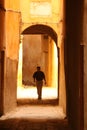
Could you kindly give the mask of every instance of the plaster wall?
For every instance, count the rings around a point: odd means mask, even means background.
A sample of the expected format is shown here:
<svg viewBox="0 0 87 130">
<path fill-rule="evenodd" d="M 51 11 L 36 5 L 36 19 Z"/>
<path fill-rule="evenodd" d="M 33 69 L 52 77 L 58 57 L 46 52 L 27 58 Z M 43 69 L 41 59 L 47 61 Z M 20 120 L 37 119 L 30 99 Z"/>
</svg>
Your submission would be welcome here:
<svg viewBox="0 0 87 130">
<path fill-rule="evenodd" d="M 4 0 L 4 5 L 6 9 L 7 10 L 19 12 L 20 10 L 20 0 L 13 0 L 15 1 L 11 0 Z"/>
<path fill-rule="evenodd" d="M 24 35 L 23 38 L 24 36 L 23 41 L 23 57 L 22 76 L 24 84 L 33 85 L 33 77 L 32 77 L 35 70 L 36 72 L 36 68 L 38 65 L 41 66 L 41 70 L 45 73 L 47 82 L 47 85 L 51 86 L 52 85 L 51 81 L 53 81 L 52 78 L 53 77 L 52 74 L 53 67 L 52 66 L 54 56 L 52 59 L 52 45 L 55 45 L 51 43 L 49 43 L 49 37 L 47 39 L 43 37 L 46 37 L 42 35 Z M 50 71 L 50 76 L 49 73 L 49 65 L 51 66 Z M 51 45 L 51 48 L 49 48 L 49 44 Z"/>
<path fill-rule="evenodd" d="M 1 101 L 0 110 L 0 116 L 2 113 L 2 102 L 3 104 L 2 99 L 2 93 L 1 80 L 1 63 L 0 65 L 0 103 Z M 0 55 L 0 61 L 1 59 L 1 53 Z"/>
<path fill-rule="evenodd" d="M 34 71 L 36 71 L 36 67 L 39 66 L 41 66 L 42 71 L 43 69 L 43 58 L 42 58 L 43 56 L 41 40 L 41 35 L 24 35 L 23 42 L 23 62 L 22 77 L 23 79 L 21 80 L 25 81 L 25 84 L 27 81 L 27 84 L 31 84 L 32 86 L 33 82 L 33 76 L 32 78 Z"/>
<path fill-rule="evenodd" d="M 84 5 L 84 21 L 83 34 L 83 38 L 84 52 L 84 130 L 86 130 L 87 128 L 87 0 L 85 0 Z"/>
<path fill-rule="evenodd" d="M 4 36 L 5 36 L 4 28 L 5 22 L 5 12 L 2 7 L 1 9 L 0 7 L 0 117 L 2 115 L 3 111 L 3 91 L 4 83 L 3 85 L 4 77 L 4 55 L 5 45 L 4 47 L 5 40 Z M 1 0 L 0 3 L 1 4 L 3 4 Z M 2 6 L 3 8 L 3 5 Z"/>
<path fill-rule="evenodd" d="M 4 6 L 4 0 L 0 0 L 0 5 Z"/>
<path fill-rule="evenodd" d="M 5 44 L 4 46 L 5 42 L 5 37 L 4 39 L 5 35 L 5 29 L 4 31 L 5 27 L 5 11 L 1 10 L 0 11 L 0 50 L 4 50 L 5 48 Z"/>
<path fill-rule="evenodd" d="M 82 130 L 83 121 L 82 116 L 83 118 L 83 114 L 81 110 L 82 106 L 81 105 L 82 95 L 81 88 L 83 87 L 82 84 L 82 80 L 83 75 L 82 71 L 82 64 L 80 64 L 84 61 L 81 58 L 82 54 L 83 55 L 81 50 L 80 50 L 82 38 L 83 38 L 82 34 L 83 24 L 82 26 L 83 18 L 83 0 L 79 0 L 80 4 L 78 4 L 78 2 L 71 0 L 67 0 L 65 12 L 66 12 L 66 22 L 65 20 L 66 27 L 66 31 L 65 48 L 65 58 L 66 78 L 67 100 L 67 113 L 69 121 L 73 130 Z"/>
<path fill-rule="evenodd" d="M 42 47 L 44 60 L 43 60 L 45 64 L 44 69 L 46 76 L 46 78 L 47 86 L 51 86 L 52 84 L 52 40 L 47 34 L 47 38 L 46 39 L 46 35 L 42 35 Z"/>
<path fill-rule="evenodd" d="M 87 45 L 85 45 L 84 50 L 84 130 L 86 130 L 87 126 Z"/>
<path fill-rule="evenodd" d="M 61 46 L 59 52 L 60 57 L 59 60 L 59 87 L 60 85 L 59 90 L 59 105 L 63 107 L 64 112 L 66 113 L 66 86 L 67 88 L 65 81 L 65 73 L 64 60 L 64 44 L 62 41 Z"/>
<path fill-rule="evenodd" d="M 0 51 L 0 117 L 2 115 L 3 111 L 3 93 L 4 87 L 3 89 L 4 85 L 4 51 Z"/>
<path fill-rule="evenodd" d="M 13 59 L 18 60 L 18 56 L 19 46 L 19 39 L 20 35 L 19 37 L 20 30 L 19 26 L 20 28 L 19 22 L 20 24 L 20 13 L 13 12 L 11 11 L 7 11 L 6 14 L 5 26 L 6 28 L 5 27 L 6 41 L 6 57 L 10 57 L 8 58 L 15 60 Z"/>
<path fill-rule="evenodd" d="M 5 14 L 5 38 L 4 36 L 5 40 L 5 49 L 6 47 L 5 54 L 5 60 L 4 75 L 4 88 L 3 103 L 3 113 L 5 113 L 15 108 L 16 106 L 16 97 L 17 89 L 16 91 L 17 87 L 17 73 L 18 57 L 19 41 L 19 29 L 20 25 L 19 27 L 20 17 L 20 13 L 19 13 L 12 11 L 6 11 Z"/>
<path fill-rule="evenodd" d="M 21 33 L 23 31 L 28 27 L 32 25 L 41 24 L 49 26 L 53 29 L 54 29 L 54 30 L 58 35 L 60 34 L 61 36 L 61 29 L 60 24 L 62 23 L 63 25 L 63 0 L 54 0 L 56 1 L 52 0 L 48 0 L 46 1 L 44 0 L 39 2 L 39 5 L 36 6 L 42 6 L 42 3 L 47 2 L 50 4 L 51 12 L 50 10 L 50 15 L 43 15 L 43 11 L 42 10 L 42 15 L 38 15 L 38 13 L 34 15 L 32 15 L 31 10 L 34 8 L 30 6 L 32 1 L 33 0 L 27 0 L 25 1 L 20 1 L 20 8 L 22 16 L 21 20 L 22 19 Z M 33 1 L 37 3 L 39 1 L 37 0 Z M 60 42 L 56 43 L 59 44 L 59 43 Z M 38 10 L 38 7 L 37 8 Z"/>
<path fill-rule="evenodd" d="M 36 6 L 35 8 L 37 12 L 37 13 L 34 14 L 34 12 L 32 15 L 31 11 L 34 11 L 33 6 L 33 4 L 31 8 L 31 2 L 34 2 L 32 0 L 28 0 L 24 1 L 21 0 L 20 3 L 20 7 L 22 14 L 22 22 L 25 23 L 40 23 L 38 22 L 45 23 L 58 23 L 59 19 L 58 15 L 59 17 L 60 6 L 60 2 L 61 4 L 60 0 L 54 0 L 56 1 L 52 0 L 43 1 L 45 0 L 43 0 L 39 1 L 39 5 L 38 3 L 38 0 L 35 0 L 34 3 L 36 2 L 37 6 L 36 4 L 37 8 Z M 41 15 L 39 15 L 39 11 L 38 13 L 39 10 L 36 9 L 41 7 L 40 6 L 44 7 L 43 6 L 44 2 L 48 2 L 51 9 L 48 15 L 44 15 L 43 10 L 42 11 Z M 46 9 L 48 9 L 47 7 Z"/>
<path fill-rule="evenodd" d="M 59 61 L 58 56 L 58 52 L 56 44 L 53 40 L 54 39 L 50 39 L 49 42 L 48 46 L 49 44 L 48 48 L 49 46 L 48 51 L 48 73 L 47 71 L 48 75 L 48 84 L 49 86 L 58 88 L 59 87 L 58 84 L 59 80 L 58 82 L 58 59 Z"/>
</svg>

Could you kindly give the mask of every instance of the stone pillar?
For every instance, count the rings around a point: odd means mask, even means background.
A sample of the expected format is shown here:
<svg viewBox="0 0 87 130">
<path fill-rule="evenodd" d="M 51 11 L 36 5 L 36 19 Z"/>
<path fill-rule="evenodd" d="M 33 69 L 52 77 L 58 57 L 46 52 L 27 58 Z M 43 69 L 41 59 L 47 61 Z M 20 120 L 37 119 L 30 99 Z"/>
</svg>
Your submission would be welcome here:
<svg viewBox="0 0 87 130">
<path fill-rule="evenodd" d="M 15 11 L 9 10 L 7 10 L 5 14 L 5 24 L 6 44 L 5 42 L 6 46 L 5 59 L 5 63 L 4 78 L 4 113 L 8 112 L 9 111 L 15 107 L 16 107 L 17 93 L 17 75 L 18 59 L 19 43 L 19 32 L 20 28 L 19 30 L 20 24 L 19 26 L 20 20 L 20 13 Z"/>
</svg>

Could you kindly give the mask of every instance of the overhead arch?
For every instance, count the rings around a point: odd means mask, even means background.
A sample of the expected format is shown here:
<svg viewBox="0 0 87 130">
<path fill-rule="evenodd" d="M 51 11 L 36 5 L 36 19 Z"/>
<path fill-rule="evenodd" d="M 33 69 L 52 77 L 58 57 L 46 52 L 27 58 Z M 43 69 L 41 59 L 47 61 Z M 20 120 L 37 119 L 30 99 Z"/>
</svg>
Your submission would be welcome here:
<svg viewBox="0 0 87 130">
<path fill-rule="evenodd" d="M 28 34 L 48 34 L 50 37 L 51 35 L 51 37 L 55 42 L 56 44 L 57 42 L 57 33 L 50 27 L 46 25 L 40 24 L 35 24 L 37 25 L 33 25 L 25 29 L 22 33 L 23 35 Z"/>
</svg>

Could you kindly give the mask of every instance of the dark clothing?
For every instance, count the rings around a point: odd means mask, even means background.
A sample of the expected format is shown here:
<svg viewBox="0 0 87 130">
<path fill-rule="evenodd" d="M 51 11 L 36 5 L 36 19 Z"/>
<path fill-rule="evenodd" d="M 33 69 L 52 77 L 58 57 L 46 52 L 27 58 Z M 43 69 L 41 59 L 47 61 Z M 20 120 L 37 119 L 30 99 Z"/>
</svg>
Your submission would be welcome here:
<svg viewBox="0 0 87 130">
<path fill-rule="evenodd" d="M 43 72 L 41 71 L 37 71 L 33 74 L 33 78 L 37 80 L 38 81 L 40 81 L 44 79 L 45 81 L 45 76 Z"/>
<path fill-rule="evenodd" d="M 38 99 L 41 99 L 42 95 L 42 91 L 43 81 L 36 81 L 36 85 L 37 89 Z"/>
<path fill-rule="evenodd" d="M 43 81 L 44 79 L 46 85 L 45 75 L 41 70 L 40 72 L 40 68 L 37 68 L 37 69 L 36 73 L 35 71 L 33 75 L 34 81 L 35 82 L 36 82 L 37 91 L 38 97 L 38 99 L 41 99 L 42 95 L 42 91 Z"/>
</svg>

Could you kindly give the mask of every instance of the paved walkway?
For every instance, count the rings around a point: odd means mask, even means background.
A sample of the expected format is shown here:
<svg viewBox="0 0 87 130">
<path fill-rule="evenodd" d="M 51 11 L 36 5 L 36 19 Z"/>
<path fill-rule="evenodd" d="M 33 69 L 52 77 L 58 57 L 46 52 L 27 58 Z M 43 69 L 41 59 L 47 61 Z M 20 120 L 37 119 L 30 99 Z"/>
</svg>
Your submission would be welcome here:
<svg viewBox="0 0 87 130">
<path fill-rule="evenodd" d="M 34 87 L 29 88 L 25 88 L 21 87 L 22 88 L 18 88 L 17 94 L 17 98 L 18 106 L 12 111 L 6 114 L 1 117 L 0 118 L 0 130 L 71 130 L 68 124 L 65 113 L 63 111 L 62 107 L 58 106 L 58 102 L 56 90 L 53 88 L 51 89 L 47 88 L 43 88 L 43 95 L 42 97 L 43 99 L 39 101 L 37 98 L 36 88 Z"/>
<path fill-rule="evenodd" d="M 0 130 L 71 130 L 68 125 L 68 121 L 65 119 L 66 115 L 64 113 L 62 108 L 58 106 L 46 105 L 25 105 L 23 106 L 19 106 L 13 111 L 10 112 L 5 115 L 3 115 L 0 119 Z"/>
<path fill-rule="evenodd" d="M 42 100 L 38 100 L 37 90 L 35 86 L 28 86 L 22 85 L 22 86 L 17 88 L 17 101 L 18 105 L 22 104 L 20 105 L 29 104 L 27 105 L 31 104 L 35 105 L 40 104 L 44 105 L 49 104 L 54 105 L 58 105 L 58 95 L 57 88 L 53 87 L 46 87 L 44 86 L 42 90 Z"/>
<path fill-rule="evenodd" d="M 15 118 L 19 118 L 20 116 L 20 118 L 35 119 L 41 120 L 46 119 L 44 120 L 51 119 L 64 119 L 66 115 L 64 113 L 62 108 L 58 106 L 44 105 L 26 105 L 22 106 L 18 106 L 15 110 L 8 113 L 0 118 L 0 120 L 9 119 Z"/>
</svg>

